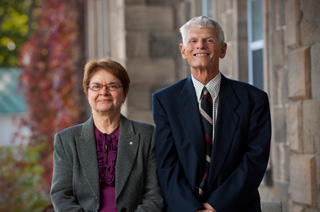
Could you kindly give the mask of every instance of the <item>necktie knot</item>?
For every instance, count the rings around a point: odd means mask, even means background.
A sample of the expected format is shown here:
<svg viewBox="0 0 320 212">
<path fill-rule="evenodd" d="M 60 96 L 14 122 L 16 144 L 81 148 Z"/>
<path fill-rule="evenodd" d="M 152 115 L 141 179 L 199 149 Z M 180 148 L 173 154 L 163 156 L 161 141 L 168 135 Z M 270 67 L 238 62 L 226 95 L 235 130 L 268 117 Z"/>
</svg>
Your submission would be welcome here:
<svg viewBox="0 0 320 212">
<path fill-rule="evenodd" d="M 206 101 L 209 101 L 212 105 L 212 98 L 207 88 L 204 86 L 203 91 L 202 89 L 201 101 L 205 101 L 204 100 L 207 99 Z"/>
<path fill-rule="evenodd" d="M 200 103 L 201 107 L 200 109 L 202 116 L 209 117 L 210 117 L 211 120 L 212 118 L 212 98 L 209 92 L 205 86 L 202 91 L 201 104 Z M 211 122 L 212 124 L 212 119 Z"/>
</svg>

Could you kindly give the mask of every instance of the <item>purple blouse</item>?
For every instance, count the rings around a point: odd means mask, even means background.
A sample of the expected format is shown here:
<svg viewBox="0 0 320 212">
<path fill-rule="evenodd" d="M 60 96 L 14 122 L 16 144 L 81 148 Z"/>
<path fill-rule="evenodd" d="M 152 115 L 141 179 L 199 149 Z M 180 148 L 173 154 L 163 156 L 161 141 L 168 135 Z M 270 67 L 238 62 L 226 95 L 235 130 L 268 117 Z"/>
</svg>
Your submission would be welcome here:
<svg viewBox="0 0 320 212">
<path fill-rule="evenodd" d="M 95 135 L 97 151 L 98 163 L 99 174 L 100 192 L 100 207 L 99 212 L 117 212 L 115 200 L 115 184 L 116 164 L 116 160 L 118 147 L 119 133 L 119 125 L 113 132 L 109 134 L 105 134 L 101 132 L 95 127 Z"/>
</svg>

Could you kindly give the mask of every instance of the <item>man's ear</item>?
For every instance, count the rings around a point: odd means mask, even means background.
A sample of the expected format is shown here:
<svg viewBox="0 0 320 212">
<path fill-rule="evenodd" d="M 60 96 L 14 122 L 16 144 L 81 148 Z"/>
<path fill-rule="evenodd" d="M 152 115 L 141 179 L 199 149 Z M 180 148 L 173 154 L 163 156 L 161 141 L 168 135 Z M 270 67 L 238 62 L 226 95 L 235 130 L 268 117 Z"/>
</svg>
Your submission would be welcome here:
<svg viewBox="0 0 320 212">
<path fill-rule="evenodd" d="M 183 59 L 186 59 L 187 58 L 185 54 L 185 48 L 183 44 L 181 43 L 179 47 L 180 47 L 181 54 Z"/>
<path fill-rule="evenodd" d="M 224 43 L 221 45 L 220 56 L 221 59 L 225 57 L 227 49 L 227 43 Z"/>
</svg>

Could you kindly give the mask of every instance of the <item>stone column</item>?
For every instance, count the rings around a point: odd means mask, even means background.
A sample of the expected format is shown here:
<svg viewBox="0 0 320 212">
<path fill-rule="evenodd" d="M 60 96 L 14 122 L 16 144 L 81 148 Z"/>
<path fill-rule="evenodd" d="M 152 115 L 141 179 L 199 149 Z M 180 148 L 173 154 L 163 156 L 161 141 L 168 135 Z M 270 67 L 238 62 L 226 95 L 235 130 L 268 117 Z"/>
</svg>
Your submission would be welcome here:
<svg viewBox="0 0 320 212">
<path fill-rule="evenodd" d="M 125 65 L 129 73 L 131 80 L 129 95 L 127 99 L 127 111 L 128 117 L 132 119 L 149 123 L 153 123 L 151 110 L 152 106 L 152 93 L 161 88 L 171 84 L 177 81 L 177 68 L 178 64 L 176 59 L 179 52 L 179 35 L 176 27 L 174 6 L 177 1 L 154 1 L 128 0 L 124 2 L 124 7 L 125 53 Z"/>
</svg>

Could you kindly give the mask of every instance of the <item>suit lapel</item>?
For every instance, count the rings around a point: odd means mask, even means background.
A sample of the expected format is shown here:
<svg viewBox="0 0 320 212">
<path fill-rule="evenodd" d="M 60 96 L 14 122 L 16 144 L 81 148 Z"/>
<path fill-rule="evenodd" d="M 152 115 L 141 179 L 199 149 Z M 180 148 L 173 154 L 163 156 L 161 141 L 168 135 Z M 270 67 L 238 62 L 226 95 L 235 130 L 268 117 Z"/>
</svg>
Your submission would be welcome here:
<svg viewBox="0 0 320 212">
<path fill-rule="evenodd" d="M 180 105 L 180 111 L 178 115 L 180 121 L 182 126 L 183 126 L 186 137 L 185 140 L 190 142 L 192 146 L 198 155 L 198 159 L 201 165 L 201 169 L 205 168 L 204 167 L 205 153 L 205 142 L 202 141 L 204 137 L 201 122 L 198 104 L 194 87 L 192 81 L 190 76 L 186 81 L 185 85 L 180 94 L 177 100 Z"/>
<path fill-rule="evenodd" d="M 132 169 L 134 163 L 136 159 L 137 152 L 139 145 L 140 140 L 139 135 L 136 135 L 133 126 L 132 122 L 125 117 L 121 115 L 120 124 L 120 130 L 118 148 L 116 167 L 116 179 L 115 183 L 116 191 L 115 196 L 116 194 L 116 200 L 117 200 L 127 181 L 130 173 Z"/>
<path fill-rule="evenodd" d="M 210 169 L 209 176 L 213 176 L 212 180 L 209 180 L 209 189 L 211 185 L 212 186 L 228 154 L 230 147 L 232 143 L 234 134 L 237 128 L 239 118 L 235 111 L 239 103 L 238 99 L 234 92 L 229 80 L 222 75 L 220 92 L 219 97 L 219 103 L 218 110 L 217 121 L 213 146 L 212 160 Z"/>
<path fill-rule="evenodd" d="M 91 190 L 92 190 L 97 200 L 99 200 L 100 192 L 99 181 L 99 177 L 97 157 L 96 145 L 94 133 L 94 126 L 92 116 L 88 121 L 84 123 L 82 129 L 80 137 L 77 137 L 76 140 L 77 147 L 79 158 L 80 163 L 83 168 L 82 169 L 85 174 L 87 180 Z"/>
</svg>

